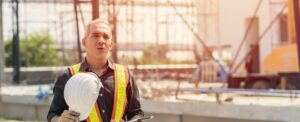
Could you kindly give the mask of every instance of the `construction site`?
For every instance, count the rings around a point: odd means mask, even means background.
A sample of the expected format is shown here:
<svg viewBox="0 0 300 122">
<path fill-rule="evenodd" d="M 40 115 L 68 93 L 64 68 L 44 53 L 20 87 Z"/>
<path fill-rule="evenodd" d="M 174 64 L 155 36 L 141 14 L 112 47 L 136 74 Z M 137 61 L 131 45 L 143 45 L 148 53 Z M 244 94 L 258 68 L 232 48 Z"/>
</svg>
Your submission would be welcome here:
<svg viewBox="0 0 300 122">
<path fill-rule="evenodd" d="M 84 60 L 86 56 L 86 50 L 81 42 L 89 22 L 97 18 L 107 20 L 112 28 L 112 40 L 114 44 L 109 57 L 113 62 L 127 66 L 134 79 L 139 91 L 141 106 L 146 116 L 154 116 L 146 122 L 300 122 L 300 55 L 300 4 L 299 0 L 0 0 L 0 122 L 32 122 L 47 121 L 47 116 L 53 97 L 53 89 L 56 79 L 71 66 Z"/>
</svg>

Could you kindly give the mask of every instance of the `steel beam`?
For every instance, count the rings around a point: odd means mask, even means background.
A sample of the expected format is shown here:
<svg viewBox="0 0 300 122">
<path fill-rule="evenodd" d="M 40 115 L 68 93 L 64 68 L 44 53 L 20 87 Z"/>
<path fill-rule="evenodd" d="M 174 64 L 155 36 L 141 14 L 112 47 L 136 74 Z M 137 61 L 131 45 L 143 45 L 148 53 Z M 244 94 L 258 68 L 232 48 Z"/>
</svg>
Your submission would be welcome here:
<svg viewBox="0 0 300 122">
<path fill-rule="evenodd" d="M 92 3 L 92 18 L 93 20 L 99 18 L 99 0 L 92 0 L 91 5 Z"/>
<path fill-rule="evenodd" d="M 30 3 L 68 3 L 72 4 L 74 0 L 17 0 L 21 3 L 25 3 L 23 2 Z M 142 1 L 136 1 L 134 0 L 135 6 L 151 7 L 155 7 L 156 6 L 155 2 L 149 0 L 148 2 L 148 0 Z M 191 3 L 181 2 L 174 2 L 174 5 L 177 7 L 194 7 L 196 6 Z M 167 3 L 169 2 L 160 2 L 156 5 L 159 7 L 164 7 L 171 6 Z M 78 2 L 83 3 L 85 3 L 90 4 L 92 0 L 81 0 Z M 126 2 L 116 2 L 116 6 L 122 5 L 126 5 Z M 103 5 L 112 5 L 112 3 L 109 3 L 103 2 Z M 1 0 L 4 2 L 8 2 L 8 3 L 12 1 L 10 0 Z"/>
<path fill-rule="evenodd" d="M 81 48 L 80 34 L 79 30 L 80 32 L 79 28 L 78 13 L 78 0 L 74 0 L 74 10 L 76 22 L 76 29 L 77 41 L 77 45 L 78 59 L 80 63 L 82 61 Z"/>
</svg>

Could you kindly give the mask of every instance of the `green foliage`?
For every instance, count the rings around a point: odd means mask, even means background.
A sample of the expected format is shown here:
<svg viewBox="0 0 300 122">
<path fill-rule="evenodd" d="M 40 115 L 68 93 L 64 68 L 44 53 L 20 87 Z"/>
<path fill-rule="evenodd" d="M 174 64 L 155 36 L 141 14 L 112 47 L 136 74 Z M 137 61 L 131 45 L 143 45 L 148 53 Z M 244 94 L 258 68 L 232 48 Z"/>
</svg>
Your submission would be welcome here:
<svg viewBox="0 0 300 122">
<path fill-rule="evenodd" d="M 41 31 L 43 32 L 37 33 L 32 33 L 20 38 L 20 63 L 22 67 L 37 66 L 55 66 L 60 65 L 59 60 L 58 54 L 55 48 L 54 40 L 51 37 L 47 32 Z M 10 39 L 5 41 L 6 62 L 6 66 L 12 66 L 13 54 L 12 47 L 13 47 L 12 43 L 12 39 Z"/>
<path fill-rule="evenodd" d="M 129 59 L 128 64 L 194 64 L 195 62 L 196 61 L 185 60 L 181 61 L 177 61 L 171 60 L 168 58 L 167 59 L 168 47 L 167 45 L 156 45 L 158 46 L 153 45 L 143 50 L 143 56 L 141 57 L 136 57 L 136 59 L 132 58 L 133 59 Z"/>
<path fill-rule="evenodd" d="M 141 60 L 142 63 L 145 64 L 167 64 L 169 61 L 167 57 L 167 52 L 168 50 L 167 45 L 156 45 L 158 46 L 153 45 L 143 50 L 143 56 Z"/>
</svg>

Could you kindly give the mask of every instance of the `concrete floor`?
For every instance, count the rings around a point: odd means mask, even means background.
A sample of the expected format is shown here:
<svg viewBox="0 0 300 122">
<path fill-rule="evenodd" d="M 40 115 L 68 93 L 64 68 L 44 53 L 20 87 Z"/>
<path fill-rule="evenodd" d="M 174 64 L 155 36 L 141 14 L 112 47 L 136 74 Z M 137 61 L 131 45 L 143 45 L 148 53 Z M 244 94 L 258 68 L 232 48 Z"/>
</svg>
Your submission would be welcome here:
<svg viewBox="0 0 300 122">
<path fill-rule="evenodd" d="M 244 97 L 235 96 L 232 102 L 217 103 L 214 95 L 202 94 L 182 94 L 178 97 L 185 99 L 175 99 L 175 96 L 168 96 L 163 99 L 157 100 L 141 100 L 142 108 L 148 116 L 152 115 L 156 117 L 148 122 L 299 122 L 300 118 L 300 98 L 289 100 L 289 98 L 267 98 L 261 97 L 258 99 L 254 99 L 250 97 L 242 98 Z M 20 86 L 16 87 L 10 87 L 2 88 L 2 101 L 0 105 L 0 116 L 15 118 L 18 120 L 27 120 L 46 121 L 46 116 L 52 99 L 52 95 L 42 100 L 37 99 L 38 86 Z M 242 99 L 249 101 L 244 104 L 239 104 Z M 42 86 L 42 89 L 49 89 L 49 86 Z M 284 102 L 286 104 L 278 104 Z M 261 102 L 266 104 L 260 104 Z M 270 103 L 269 105 L 265 103 Z"/>
<path fill-rule="evenodd" d="M 282 121 L 270 121 L 252 120 L 234 119 L 230 118 L 226 118 L 210 117 L 201 116 L 185 115 L 173 115 L 169 114 L 151 113 L 146 113 L 145 116 L 153 116 L 155 117 L 151 120 L 146 121 L 149 122 L 284 122 Z"/>
</svg>

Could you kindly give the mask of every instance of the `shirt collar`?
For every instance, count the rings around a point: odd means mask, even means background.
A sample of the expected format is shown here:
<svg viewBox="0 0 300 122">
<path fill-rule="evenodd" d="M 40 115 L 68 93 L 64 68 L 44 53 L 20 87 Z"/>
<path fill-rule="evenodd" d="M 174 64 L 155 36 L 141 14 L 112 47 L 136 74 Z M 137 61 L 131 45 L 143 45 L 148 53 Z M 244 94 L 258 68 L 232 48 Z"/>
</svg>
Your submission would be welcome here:
<svg viewBox="0 0 300 122">
<path fill-rule="evenodd" d="M 80 71 L 91 71 L 90 66 L 89 66 L 87 61 L 86 58 L 81 62 L 80 69 Z M 107 64 L 105 64 L 109 66 L 107 67 L 112 70 L 114 70 L 114 64 L 111 60 L 107 60 Z"/>
</svg>

